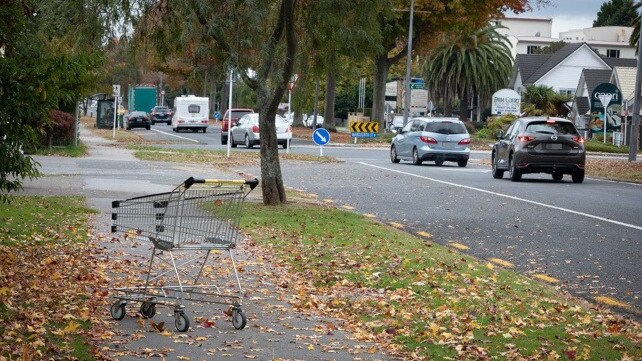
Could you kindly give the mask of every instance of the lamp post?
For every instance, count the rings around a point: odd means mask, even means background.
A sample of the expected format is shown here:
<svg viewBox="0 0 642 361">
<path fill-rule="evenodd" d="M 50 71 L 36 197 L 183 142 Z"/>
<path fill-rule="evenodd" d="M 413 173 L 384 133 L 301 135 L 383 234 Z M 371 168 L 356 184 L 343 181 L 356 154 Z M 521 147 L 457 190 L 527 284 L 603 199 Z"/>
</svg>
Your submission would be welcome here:
<svg viewBox="0 0 642 361">
<path fill-rule="evenodd" d="M 231 146 L 232 137 L 231 139 L 232 116 L 232 107 L 233 85 L 233 71 L 234 70 L 230 69 L 229 78 L 229 88 L 228 111 L 228 127 L 227 131 L 228 135 L 227 146 L 226 145 L 227 151 L 227 158 L 231 157 L 230 156 Z"/>
<path fill-rule="evenodd" d="M 636 161 L 636 159 L 638 148 L 638 141 L 640 121 L 640 95 L 642 64 L 642 36 L 640 36 L 638 40 L 637 69 L 634 96 L 634 106 L 632 120 L 632 125 L 630 134 L 629 151 L 629 161 Z M 642 6 L 640 12 L 640 19 L 642 19 Z"/>
<path fill-rule="evenodd" d="M 411 61 L 412 45 L 413 21 L 414 9 L 414 1 L 410 0 L 410 11 L 409 30 L 407 50 L 406 67 L 406 71 L 404 83 L 404 106 L 403 123 L 404 127 L 407 124 L 409 115 L 410 107 L 410 99 L 411 93 L 410 82 Z"/>
</svg>

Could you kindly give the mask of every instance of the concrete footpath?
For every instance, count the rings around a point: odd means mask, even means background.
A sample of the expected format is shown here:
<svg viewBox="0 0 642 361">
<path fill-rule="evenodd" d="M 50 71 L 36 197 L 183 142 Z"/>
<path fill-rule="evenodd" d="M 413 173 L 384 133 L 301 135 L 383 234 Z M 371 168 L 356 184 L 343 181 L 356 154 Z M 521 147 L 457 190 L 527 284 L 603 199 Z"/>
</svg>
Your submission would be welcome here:
<svg viewBox="0 0 642 361">
<path fill-rule="evenodd" d="M 246 359 L 267 360 L 395 360 L 376 345 L 359 341 L 352 335 L 343 331 L 342 321 L 297 313 L 286 301 L 299 291 L 277 286 L 284 276 L 275 263 L 248 240 L 239 241 L 235 256 L 244 293 L 243 303 L 248 322 L 244 330 L 236 331 L 231 323 L 231 318 L 224 313 L 226 306 L 216 305 L 188 304 L 185 311 L 192 325 L 188 332 L 179 334 L 174 327 L 173 309 L 159 306 L 153 324 L 138 315 L 139 305 L 128 305 L 126 317 L 120 321 L 111 320 L 108 309 L 104 309 L 104 318 L 113 330 L 106 335 L 103 348 L 110 357 L 119 360 L 132 360 L 158 357 L 170 360 L 242 360 Z M 151 253 L 150 242 L 110 234 L 111 201 L 171 190 L 190 176 L 206 178 L 239 179 L 239 175 L 220 171 L 211 166 L 142 161 L 135 158 L 131 151 L 114 146 L 113 142 L 94 136 L 84 127 L 81 131 L 81 139 L 89 148 L 89 156 L 79 158 L 34 156 L 40 164 L 43 177 L 25 182 L 23 194 L 68 195 L 84 195 L 88 206 L 101 212 L 93 219 L 93 226 L 101 241 L 102 253 L 112 268 L 112 286 L 122 286 L 140 278 Z M 227 260 L 215 258 L 215 270 L 229 264 Z M 233 281 L 221 278 L 222 287 L 233 286 Z M 220 270 L 215 275 L 230 276 Z M 260 190 L 256 189 L 254 196 L 260 196 Z"/>
</svg>

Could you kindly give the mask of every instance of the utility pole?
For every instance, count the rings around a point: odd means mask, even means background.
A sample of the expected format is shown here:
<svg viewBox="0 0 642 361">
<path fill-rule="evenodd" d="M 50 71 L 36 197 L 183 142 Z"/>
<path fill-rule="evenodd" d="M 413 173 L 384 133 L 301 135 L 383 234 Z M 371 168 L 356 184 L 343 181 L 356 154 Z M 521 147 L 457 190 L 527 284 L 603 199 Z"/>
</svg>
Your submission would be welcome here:
<svg viewBox="0 0 642 361">
<path fill-rule="evenodd" d="M 629 161 L 636 161 L 638 146 L 638 141 L 640 122 L 640 94 L 642 70 L 642 34 L 638 40 L 637 69 L 634 96 L 634 106 L 632 120 L 632 125 L 630 134 L 629 149 Z M 640 12 L 640 19 L 642 19 L 642 6 Z"/>
<path fill-rule="evenodd" d="M 406 67 L 406 73 L 404 83 L 404 106 L 403 123 L 404 127 L 407 124 L 410 110 L 410 105 L 411 89 L 410 85 L 411 81 L 410 79 L 411 65 L 412 41 L 413 25 L 414 5 L 414 1 L 412 0 L 410 2 L 410 11 L 409 30 L 407 50 Z"/>
</svg>

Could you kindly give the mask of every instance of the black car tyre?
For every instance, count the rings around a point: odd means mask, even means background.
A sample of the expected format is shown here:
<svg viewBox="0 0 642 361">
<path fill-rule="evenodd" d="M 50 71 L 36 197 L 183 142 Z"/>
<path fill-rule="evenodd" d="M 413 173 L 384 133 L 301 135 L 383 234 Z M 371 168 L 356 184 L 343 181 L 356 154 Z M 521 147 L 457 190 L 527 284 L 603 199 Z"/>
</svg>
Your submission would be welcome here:
<svg viewBox="0 0 642 361">
<path fill-rule="evenodd" d="M 227 137 L 225 137 L 221 136 L 221 143 L 222 145 L 226 145 L 227 143 Z"/>
<path fill-rule="evenodd" d="M 283 143 L 282 144 L 283 149 L 287 149 L 287 142 Z"/>
<path fill-rule="evenodd" d="M 563 173 L 555 172 L 553 173 L 552 174 L 552 179 L 555 181 L 561 181 L 563 178 Z"/>
<path fill-rule="evenodd" d="M 390 154 L 390 158 L 392 163 L 399 163 L 400 161 L 400 160 L 397 156 L 396 148 L 394 145 L 391 147 Z"/>
<path fill-rule="evenodd" d="M 442 166 L 444 162 L 445 161 L 441 159 L 437 159 L 436 158 L 435 163 L 438 166 Z"/>
<path fill-rule="evenodd" d="M 155 125 L 155 121 L 151 121 L 151 125 Z"/>
<path fill-rule="evenodd" d="M 585 173 L 585 171 L 583 170 L 578 170 L 571 174 L 572 180 L 575 183 L 582 183 L 584 179 Z"/>
<path fill-rule="evenodd" d="M 253 146 L 250 140 L 248 135 L 245 135 L 245 146 L 248 150 L 249 149 L 253 148 Z"/>
<path fill-rule="evenodd" d="M 237 147 L 237 143 L 235 142 L 233 137 L 231 137 L 230 141 L 230 145 L 232 148 L 236 148 Z"/>
<path fill-rule="evenodd" d="M 420 159 L 418 155 L 418 151 L 416 147 L 414 148 L 413 149 L 413 164 L 416 165 L 420 165 L 422 164 L 422 160 Z"/>
<path fill-rule="evenodd" d="M 497 166 L 497 160 L 494 154 L 493 153 L 492 160 L 492 174 L 493 178 L 498 179 L 499 179 L 503 178 L 504 172 L 503 170 L 499 170 Z"/>
<path fill-rule="evenodd" d="M 512 181 L 516 182 L 521 180 L 522 175 L 520 171 L 517 168 L 513 161 L 512 157 L 511 156 L 509 163 L 509 172 L 511 181 Z"/>
<path fill-rule="evenodd" d="M 465 167 L 467 166 L 467 162 L 469 161 L 466 160 L 459 160 L 458 162 L 458 166 L 461 167 Z"/>
<path fill-rule="evenodd" d="M 150 130 L 151 128 L 151 126 L 146 126 L 146 130 Z"/>
</svg>

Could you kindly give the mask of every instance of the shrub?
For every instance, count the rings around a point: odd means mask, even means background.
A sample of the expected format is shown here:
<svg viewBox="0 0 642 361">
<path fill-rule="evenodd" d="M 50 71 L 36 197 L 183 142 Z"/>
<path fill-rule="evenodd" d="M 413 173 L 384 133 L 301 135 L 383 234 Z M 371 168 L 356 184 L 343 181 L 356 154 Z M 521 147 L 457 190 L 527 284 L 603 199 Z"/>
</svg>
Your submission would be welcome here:
<svg viewBox="0 0 642 361">
<path fill-rule="evenodd" d="M 491 134 L 495 134 L 499 130 L 505 131 L 508 127 L 514 120 L 519 116 L 507 114 L 509 115 L 504 115 L 496 117 L 489 117 L 486 128 L 490 130 Z"/>
<path fill-rule="evenodd" d="M 479 130 L 478 130 L 476 134 L 477 138 L 482 139 L 495 139 L 495 133 L 493 132 L 488 128 L 483 128 Z"/>
<path fill-rule="evenodd" d="M 42 127 L 41 130 L 45 135 L 45 139 L 42 139 L 42 144 L 46 144 L 50 148 L 54 143 L 59 144 L 69 144 L 73 138 L 75 126 L 75 117 L 68 113 L 58 110 L 50 110 L 48 120 Z"/>
</svg>

